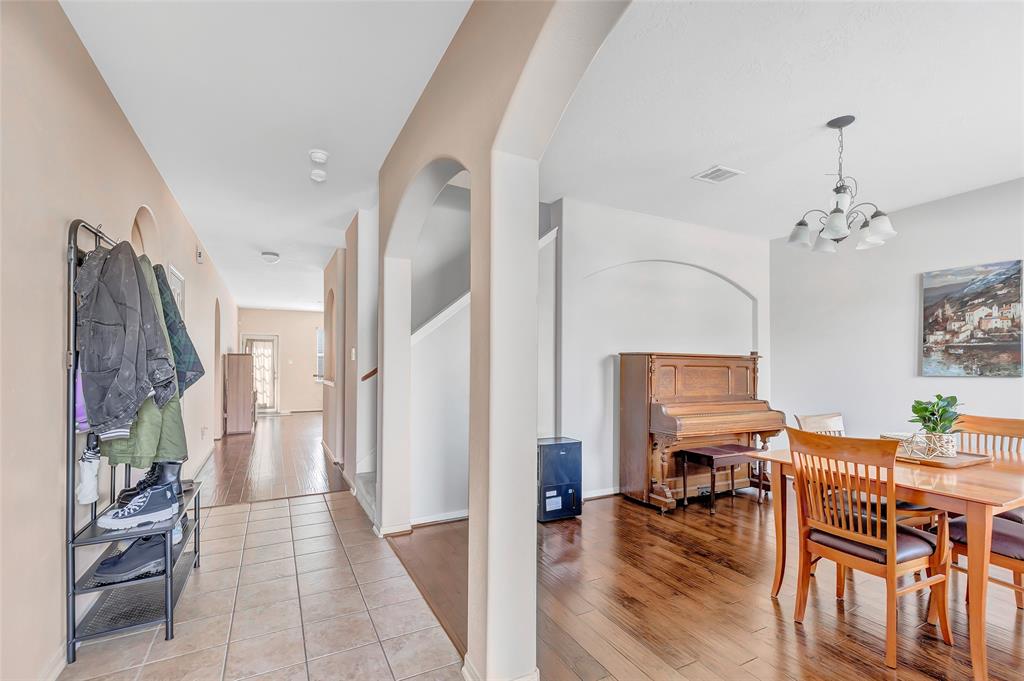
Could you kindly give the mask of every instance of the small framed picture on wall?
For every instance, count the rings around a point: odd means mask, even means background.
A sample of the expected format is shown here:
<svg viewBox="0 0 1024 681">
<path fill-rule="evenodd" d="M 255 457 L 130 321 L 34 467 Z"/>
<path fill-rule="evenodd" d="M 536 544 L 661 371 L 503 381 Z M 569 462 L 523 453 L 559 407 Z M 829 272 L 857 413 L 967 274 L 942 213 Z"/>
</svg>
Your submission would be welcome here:
<svg viewBox="0 0 1024 681">
<path fill-rule="evenodd" d="M 183 288 L 184 286 L 184 277 L 174 266 L 169 264 L 167 268 L 168 282 L 170 288 L 174 299 L 183 320 L 187 318 L 184 302 Z"/>
</svg>

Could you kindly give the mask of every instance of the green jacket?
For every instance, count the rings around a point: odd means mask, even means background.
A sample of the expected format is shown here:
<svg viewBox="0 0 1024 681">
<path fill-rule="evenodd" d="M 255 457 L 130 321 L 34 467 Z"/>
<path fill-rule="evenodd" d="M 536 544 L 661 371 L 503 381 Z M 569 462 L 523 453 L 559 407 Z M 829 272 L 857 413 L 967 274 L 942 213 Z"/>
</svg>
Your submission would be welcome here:
<svg viewBox="0 0 1024 681">
<path fill-rule="evenodd" d="M 176 385 L 174 393 L 162 408 L 157 406 L 152 396 L 144 401 L 132 426 L 128 437 L 101 442 L 101 451 L 111 465 L 127 463 L 135 468 L 146 469 L 155 461 L 181 461 L 187 458 L 187 446 L 179 396 Z M 139 258 L 143 272 L 143 276 L 157 312 L 157 316 L 167 347 L 171 347 L 162 307 L 159 289 L 152 264 L 148 257 L 144 255 Z"/>
</svg>

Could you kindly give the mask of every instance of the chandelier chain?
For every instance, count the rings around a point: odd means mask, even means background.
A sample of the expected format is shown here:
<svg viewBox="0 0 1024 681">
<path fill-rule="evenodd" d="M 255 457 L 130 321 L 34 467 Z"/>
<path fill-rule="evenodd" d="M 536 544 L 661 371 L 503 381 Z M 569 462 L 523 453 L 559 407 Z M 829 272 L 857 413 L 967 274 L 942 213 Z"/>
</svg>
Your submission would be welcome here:
<svg viewBox="0 0 1024 681">
<path fill-rule="evenodd" d="M 837 186 L 842 185 L 843 183 L 843 159 L 844 145 L 843 130 L 841 127 L 838 132 L 838 173 Z"/>
</svg>

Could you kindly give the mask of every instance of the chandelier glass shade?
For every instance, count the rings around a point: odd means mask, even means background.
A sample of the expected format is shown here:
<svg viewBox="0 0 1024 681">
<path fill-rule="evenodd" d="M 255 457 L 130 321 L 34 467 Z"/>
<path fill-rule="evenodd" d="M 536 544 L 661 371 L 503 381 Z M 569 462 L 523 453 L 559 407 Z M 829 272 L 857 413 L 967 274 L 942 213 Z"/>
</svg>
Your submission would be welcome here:
<svg viewBox="0 0 1024 681">
<path fill-rule="evenodd" d="M 837 245 L 856 233 L 857 251 L 878 247 L 897 235 L 888 216 L 871 202 L 856 202 L 857 192 L 857 181 L 852 177 L 843 174 L 843 129 L 854 121 L 854 116 L 843 116 L 827 122 L 827 126 L 838 131 L 838 178 L 830 196 L 827 210 L 814 209 L 805 213 L 791 231 L 787 244 L 795 248 L 808 249 L 820 253 L 837 253 Z M 812 223 L 807 222 L 812 215 Z"/>
</svg>

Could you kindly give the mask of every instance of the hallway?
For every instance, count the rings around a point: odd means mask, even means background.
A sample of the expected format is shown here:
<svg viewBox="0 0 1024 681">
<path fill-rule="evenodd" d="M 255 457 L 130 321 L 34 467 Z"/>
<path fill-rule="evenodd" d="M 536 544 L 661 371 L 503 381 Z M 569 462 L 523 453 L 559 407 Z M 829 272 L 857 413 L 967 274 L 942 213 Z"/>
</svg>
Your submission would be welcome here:
<svg viewBox="0 0 1024 681">
<path fill-rule="evenodd" d="M 313 494 L 345 491 L 349 489 L 342 476 L 341 469 L 325 455 L 321 446 L 322 412 L 304 412 L 281 416 L 260 416 L 253 435 L 227 435 L 217 442 L 213 454 L 195 478 L 204 481 L 201 500 L 205 506 L 221 506 Z"/>
<path fill-rule="evenodd" d="M 202 565 L 195 570 L 175 610 L 175 639 L 165 642 L 161 627 L 81 646 L 78 662 L 66 668 L 59 681 L 148 681 L 257 679 L 261 681 L 388 681 L 406 679 L 453 681 L 461 679 L 459 657 L 386 541 L 376 537 L 357 501 L 345 491 L 211 508 L 203 525 Z"/>
</svg>

